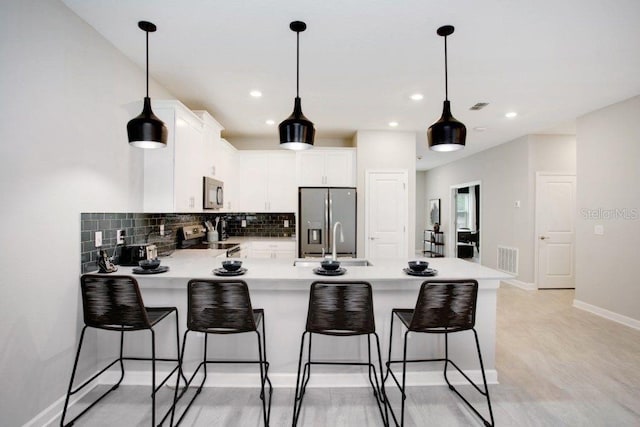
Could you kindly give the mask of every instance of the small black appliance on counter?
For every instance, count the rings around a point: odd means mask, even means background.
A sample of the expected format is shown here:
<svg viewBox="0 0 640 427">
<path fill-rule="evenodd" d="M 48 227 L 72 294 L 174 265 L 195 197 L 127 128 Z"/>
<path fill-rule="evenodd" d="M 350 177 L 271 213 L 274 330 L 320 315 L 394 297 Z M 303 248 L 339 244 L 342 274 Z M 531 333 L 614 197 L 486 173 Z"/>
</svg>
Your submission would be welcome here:
<svg viewBox="0 0 640 427">
<path fill-rule="evenodd" d="M 138 266 L 139 261 L 149 259 L 153 259 L 157 258 L 157 246 L 152 244 L 131 244 L 133 245 L 123 246 L 120 251 L 119 264 L 123 266 Z"/>
</svg>

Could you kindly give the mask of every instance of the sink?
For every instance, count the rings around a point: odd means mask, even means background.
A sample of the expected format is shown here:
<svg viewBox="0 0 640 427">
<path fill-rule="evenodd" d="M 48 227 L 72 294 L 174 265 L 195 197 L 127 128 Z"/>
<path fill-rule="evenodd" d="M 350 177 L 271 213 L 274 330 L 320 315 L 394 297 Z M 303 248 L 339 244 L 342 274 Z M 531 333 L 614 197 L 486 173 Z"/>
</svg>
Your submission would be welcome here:
<svg viewBox="0 0 640 427">
<path fill-rule="evenodd" d="M 369 266 L 374 265 L 366 259 L 346 258 L 337 258 L 342 267 L 355 266 Z M 293 265 L 300 267 L 319 267 L 322 259 L 318 258 L 307 258 L 295 260 Z"/>
</svg>

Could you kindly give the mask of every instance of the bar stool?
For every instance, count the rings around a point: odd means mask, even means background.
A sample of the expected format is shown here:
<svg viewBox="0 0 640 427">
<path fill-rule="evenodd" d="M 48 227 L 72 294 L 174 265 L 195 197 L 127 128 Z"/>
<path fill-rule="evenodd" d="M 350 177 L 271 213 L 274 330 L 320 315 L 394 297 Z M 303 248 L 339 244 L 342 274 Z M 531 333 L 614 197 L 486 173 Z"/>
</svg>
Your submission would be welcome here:
<svg viewBox="0 0 640 427">
<path fill-rule="evenodd" d="M 179 399 L 185 394 L 199 370 L 203 368 L 204 376 L 198 388 L 175 425 L 179 425 L 194 401 L 201 391 L 207 377 L 207 364 L 256 363 L 260 368 L 261 387 L 260 396 L 263 408 L 263 418 L 265 426 L 269 426 L 270 413 L 271 409 L 272 385 L 268 375 L 269 364 L 266 357 L 265 322 L 263 309 L 252 309 L 248 287 L 244 281 L 234 280 L 193 279 L 188 282 L 188 304 L 187 329 L 184 334 L 181 360 L 183 359 L 186 346 L 188 332 L 199 332 L 204 333 L 204 349 L 202 361 L 187 381 L 187 385 L 180 395 L 176 395 L 174 399 L 174 407 Z M 207 354 L 208 334 L 235 334 L 255 331 L 257 337 L 258 349 L 258 360 L 207 360 Z M 269 384 L 269 396 L 267 404 L 265 397 L 265 383 Z M 261 325 L 262 332 L 257 328 Z M 174 416 L 172 413 L 172 426 Z"/>
<path fill-rule="evenodd" d="M 371 284 L 366 282 L 356 281 L 326 282 L 321 281 L 316 281 L 311 284 L 306 328 L 302 335 L 294 400 L 293 417 L 293 427 L 297 425 L 307 384 L 310 378 L 310 365 L 346 365 L 369 366 L 369 378 L 384 425 L 388 426 L 388 416 L 385 402 L 384 383 L 378 381 L 375 365 L 371 362 L 371 335 L 375 335 L 381 380 L 383 370 L 379 339 L 375 329 Z M 317 334 L 335 336 L 348 336 L 367 335 L 368 349 L 368 362 L 344 362 L 312 361 L 312 334 Z M 304 365 L 301 379 L 301 370 L 306 334 L 309 334 L 308 347 L 308 360 Z"/>
<path fill-rule="evenodd" d="M 450 389 L 455 392 L 476 415 L 481 418 L 486 426 L 494 426 L 494 421 L 477 332 L 474 328 L 478 287 L 477 280 L 428 280 L 422 283 L 414 309 L 392 309 L 391 328 L 389 347 L 389 357 L 386 364 L 387 370 L 384 379 L 385 383 L 390 373 L 401 392 L 401 415 L 399 425 L 395 414 L 388 400 L 388 405 L 396 425 L 404 426 L 404 411 L 406 396 L 405 390 L 406 368 L 406 363 L 444 361 L 444 377 Z M 483 381 L 484 389 L 480 389 L 449 357 L 448 348 L 448 334 L 468 330 L 473 331 Z M 410 332 L 437 334 L 444 334 L 445 340 L 445 357 L 433 359 L 407 360 L 407 339 Z M 447 370 L 449 364 L 456 368 L 459 373 L 481 394 L 486 397 L 491 422 L 487 421 L 455 387 L 448 381 Z M 391 360 L 393 337 L 393 321 L 396 316 L 405 327 L 403 356 L 403 360 Z M 401 385 L 391 369 L 393 363 L 402 363 L 402 381 Z"/>
<path fill-rule="evenodd" d="M 156 426 L 156 407 L 155 396 L 158 391 L 179 368 L 179 361 L 180 351 L 178 325 L 178 313 L 176 307 L 145 307 L 142 299 L 137 281 L 131 276 L 108 276 L 87 274 L 81 277 L 81 290 L 83 303 L 84 321 L 85 325 L 82 330 L 60 422 L 61 426 L 69 426 L 73 423 L 112 391 L 118 388 L 124 377 L 124 360 L 152 361 L 152 390 L 151 394 L 152 404 L 152 425 Z M 104 330 L 120 332 L 120 345 L 119 356 L 113 361 L 74 390 L 73 385 L 85 334 L 88 327 Z M 108 369 L 119 362 L 121 374 L 117 383 L 111 387 L 78 415 L 65 425 L 64 421 L 68 407 L 70 396 L 80 391 Z M 156 357 L 154 326 L 170 314 L 175 312 L 176 324 L 176 359 L 160 358 Z M 135 357 L 123 357 L 124 332 L 149 330 L 151 334 L 151 358 Z M 175 367 L 156 387 L 156 362 L 177 362 Z M 161 420 L 161 425 L 171 411 L 170 407 Z"/>
</svg>

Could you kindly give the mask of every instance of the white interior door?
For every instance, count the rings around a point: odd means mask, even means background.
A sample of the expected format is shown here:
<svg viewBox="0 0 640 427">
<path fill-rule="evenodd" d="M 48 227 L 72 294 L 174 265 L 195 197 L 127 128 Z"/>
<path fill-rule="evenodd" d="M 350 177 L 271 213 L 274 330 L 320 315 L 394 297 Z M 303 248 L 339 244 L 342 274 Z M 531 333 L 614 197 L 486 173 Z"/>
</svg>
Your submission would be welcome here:
<svg viewBox="0 0 640 427">
<path fill-rule="evenodd" d="M 575 175 L 561 175 L 538 173 L 536 181 L 536 222 L 537 254 L 537 274 L 536 279 L 538 288 L 575 288 L 575 186 L 576 180 Z"/>
<path fill-rule="evenodd" d="M 408 224 L 407 195 L 407 189 L 408 175 L 406 171 L 367 171 L 366 177 L 365 220 L 365 256 L 369 258 L 384 258 L 407 257 L 407 228 Z"/>
</svg>

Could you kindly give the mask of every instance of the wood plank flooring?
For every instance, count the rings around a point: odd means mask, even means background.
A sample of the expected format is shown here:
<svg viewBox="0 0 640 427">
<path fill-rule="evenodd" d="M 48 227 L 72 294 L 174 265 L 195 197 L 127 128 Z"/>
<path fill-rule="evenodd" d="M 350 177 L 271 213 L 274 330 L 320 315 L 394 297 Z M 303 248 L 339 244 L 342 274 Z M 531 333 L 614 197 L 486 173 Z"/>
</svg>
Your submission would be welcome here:
<svg viewBox="0 0 640 427">
<path fill-rule="evenodd" d="M 571 307 L 573 290 L 526 291 L 503 284 L 498 293 L 497 362 L 500 385 L 489 386 L 497 426 L 640 426 L 640 332 Z M 364 388 L 308 388 L 299 426 L 343 426 L 348 427 L 383 426 L 371 390 Z M 257 389 L 225 389 L 209 388 L 202 391 L 181 426 L 214 426 L 247 427 L 262 426 L 261 404 Z M 480 422 L 447 387 L 415 387 L 408 390 L 406 426 L 481 426 Z M 150 405 L 148 387 L 123 386 L 82 418 L 75 426 L 148 426 L 150 422 Z M 271 426 L 291 426 L 293 389 L 274 389 Z M 167 392 L 159 397 L 159 407 L 167 407 L 171 395 Z M 481 412 L 487 413 L 481 398 L 474 398 Z M 389 390 L 392 402 L 398 403 L 398 391 Z M 469 386 L 467 395 L 473 396 Z"/>
</svg>

